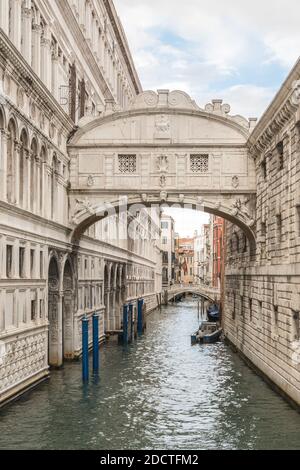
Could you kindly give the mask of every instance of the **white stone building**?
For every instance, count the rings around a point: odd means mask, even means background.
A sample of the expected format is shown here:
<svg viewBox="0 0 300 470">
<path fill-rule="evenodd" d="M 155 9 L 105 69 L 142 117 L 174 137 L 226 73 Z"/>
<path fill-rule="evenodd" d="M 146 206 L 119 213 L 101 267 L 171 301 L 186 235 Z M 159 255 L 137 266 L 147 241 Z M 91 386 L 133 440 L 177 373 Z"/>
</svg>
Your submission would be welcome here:
<svg viewBox="0 0 300 470">
<path fill-rule="evenodd" d="M 194 283 L 197 284 L 201 284 L 204 280 L 204 269 L 203 262 L 204 246 L 204 242 L 203 225 L 200 230 L 201 231 L 195 231 L 194 236 Z"/>
<path fill-rule="evenodd" d="M 123 301 L 143 296 L 149 309 L 155 306 L 161 289 L 159 233 L 160 228 L 159 213 L 150 218 L 146 210 L 134 219 L 135 239 L 127 239 L 127 226 L 115 216 L 91 227 L 82 237 L 75 250 L 70 241 L 71 228 L 68 195 L 70 184 L 70 158 L 67 151 L 67 141 L 77 128 L 100 115 L 104 109 L 120 110 L 130 105 L 142 90 L 122 28 L 112 2 L 108 0 L 0 0 L 0 300 L 0 404 L 48 376 L 49 365 L 60 366 L 64 360 L 79 356 L 81 349 L 81 317 L 96 312 L 101 314 L 100 337 L 104 337 L 104 332 L 120 327 L 120 309 Z M 88 187 L 93 184 L 89 169 L 86 176 Z M 123 231 L 114 232 L 116 225 L 123 227 Z"/>
<path fill-rule="evenodd" d="M 164 288 L 169 287 L 174 284 L 175 280 L 175 224 L 174 219 L 170 216 L 163 213 L 161 216 L 161 238 L 162 260 L 162 283 Z"/>
</svg>

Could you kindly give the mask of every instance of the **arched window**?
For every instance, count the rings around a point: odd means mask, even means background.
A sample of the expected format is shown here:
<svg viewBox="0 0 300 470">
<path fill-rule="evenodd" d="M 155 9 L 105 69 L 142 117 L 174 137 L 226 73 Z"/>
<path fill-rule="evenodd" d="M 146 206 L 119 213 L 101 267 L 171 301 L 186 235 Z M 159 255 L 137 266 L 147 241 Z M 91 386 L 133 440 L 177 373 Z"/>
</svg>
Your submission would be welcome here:
<svg viewBox="0 0 300 470">
<path fill-rule="evenodd" d="M 15 149 L 16 131 L 16 127 L 15 123 L 13 119 L 10 119 L 8 126 L 8 131 L 7 154 L 7 201 L 10 203 L 14 203 L 15 201 L 14 174 L 15 176 Z"/>
<path fill-rule="evenodd" d="M 21 207 L 26 208 L 26 197 L 27 193 L 26 188 L 26 152 L 28 152 L 28 137 L 27 133 L 25 129 L 23 129 L 21 133 L 20 141 L 21 141 L 20 157 L 19 166 L 19 202 Z"/>
</svg>

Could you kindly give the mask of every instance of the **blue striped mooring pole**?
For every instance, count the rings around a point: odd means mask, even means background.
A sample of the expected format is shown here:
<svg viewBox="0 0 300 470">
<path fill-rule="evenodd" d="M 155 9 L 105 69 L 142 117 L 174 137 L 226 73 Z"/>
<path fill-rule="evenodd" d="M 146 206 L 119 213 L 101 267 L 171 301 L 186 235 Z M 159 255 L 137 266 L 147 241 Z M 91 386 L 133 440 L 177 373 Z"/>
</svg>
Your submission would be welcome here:
<svg viewBox="0 0 300 470">
<path fill-rule="evenodd" d="M 99 370 L 99 316 L 96 312 L 93 316 L 93 368 L 94 372 L 98 372 Z"/>
<path fill-rule="evenodd" d="M 88 381 L 89 377 L 89 339 L 88 341 L 89 332 L 88 327 L 89 329 L 89 321 L 87 317 L 82 318 L 82 378 L 84 382 Z"/>
<path fill-rule="evenodd" d="M 124 344 L 127 344 L 128 342 L 128 306 L 126 303 L 123 307 L 123 340 Z"/>
<path fill-rule="evenodd" d="M 130 331 L 130 339 L 129 337 L 130 342 L 133 342 L 134 338 L 134 327 L 133 310 L 133 304 L 130 304 L 129 307 L 129 313 Z"/>
<path fill-rule="evenodd" d="M 138 313 L 137 326 L 138 334 L 141 335 L 142 335 L 143 331 L 143 309 L 144 299 L 138 299 Z"/>
</svg>

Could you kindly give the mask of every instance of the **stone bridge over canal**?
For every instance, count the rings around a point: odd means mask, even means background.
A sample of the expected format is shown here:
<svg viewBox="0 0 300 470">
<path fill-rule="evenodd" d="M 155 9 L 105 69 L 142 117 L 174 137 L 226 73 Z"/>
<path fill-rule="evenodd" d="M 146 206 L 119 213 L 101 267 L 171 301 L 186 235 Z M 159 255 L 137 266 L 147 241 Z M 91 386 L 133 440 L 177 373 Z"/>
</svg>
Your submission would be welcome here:
<svg viewBox="0 0 300 470">
<path fill-rule="evenodd" d="M 201 297 L 211 302 L 215 301 L 219 302 L 221 297 L 219 289 L 215 289 L 208 286 L 197 285 L 183 286 L 178 285 L 173 285 L 170 289 L 166 290 L 167 294 L 166 298 L 168 302 L 174 299 L 178 296 L 184 294 L 193 294 Z"/>
<path fill-rule="evenodd" d="M 255 220 L 256 188 L 255 165 L 246 144 L 254 124 L 253 120 L 248 121 L 240 116 L 230 116 L 230 107 L 216 99 L 202 110 L 185 92 L 161 90 L 157 93 L 150 91 L 140 94 L 131 108 L 123 112 L 114 110 L 108 101 L 103 116 L 88 122 L 84 121 L 75 135 L 70 141 L 68 149 L 71 159 L 70 194 L 71 222 L 73 227 L 72 242 L 76 244 L 86 229 L 109 214 L 119 213 L 125 207 L 137 211 L 142 207 L 160 206 L 164 204 L 197 209 L 223 217 L 240 227 L 248 238 L 251 247 L 255 247 Z"/>
</svg>

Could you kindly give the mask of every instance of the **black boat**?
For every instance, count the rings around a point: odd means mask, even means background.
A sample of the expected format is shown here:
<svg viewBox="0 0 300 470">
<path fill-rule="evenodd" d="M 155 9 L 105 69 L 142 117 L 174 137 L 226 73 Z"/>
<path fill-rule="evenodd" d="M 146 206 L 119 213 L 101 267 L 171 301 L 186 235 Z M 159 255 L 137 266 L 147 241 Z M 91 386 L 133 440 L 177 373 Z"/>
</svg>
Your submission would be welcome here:
<svg viewBox="0 0 300 470">
<path fill-rule="evenodd" d="M 214 303 L 212 303 L 207 309 L 207 313 L 208 321 L 211 322 L 218 322 L 220 319 L 220 309 L 218 304 Z"/>
</svg>

